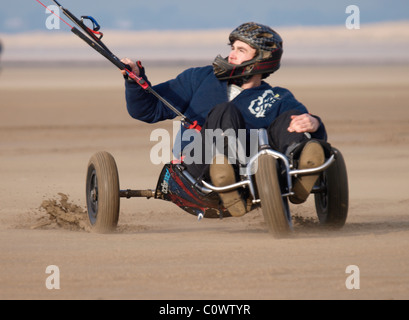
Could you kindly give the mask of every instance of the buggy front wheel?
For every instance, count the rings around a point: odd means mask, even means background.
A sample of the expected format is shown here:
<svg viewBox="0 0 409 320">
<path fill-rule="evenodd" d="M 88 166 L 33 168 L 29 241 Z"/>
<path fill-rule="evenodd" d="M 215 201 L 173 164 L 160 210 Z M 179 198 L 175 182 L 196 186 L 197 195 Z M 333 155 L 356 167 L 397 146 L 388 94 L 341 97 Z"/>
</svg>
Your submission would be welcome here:
<svg viewBox="0 0 409 320">
<path fill-rule="evenodd" d="M 120 202 L 119 191 L 119 179 L 117 167 L 113 156 L 107 152 L 98 152 L 91 157 L 88 166 L 86 181 L 86 195 L 88 216 L 92 231 L 100 233 L 105 233 L 112 232 L 116 227 L 118 223 Z"/>
<path fill-rule="evenodd" d="M 267 154 L 262 154 L 258 159 L 258 168 L 256 172 L 255 177 L 258 193 L 261 203 L 261 207 L 266 224 L 268 229 L 275 238 L 281 238 L 289 235 L 291 231 L 291 220 L 285 200 L 282 196 L 277 169 L 277 160 L 273 157 Z"/>
</svg>

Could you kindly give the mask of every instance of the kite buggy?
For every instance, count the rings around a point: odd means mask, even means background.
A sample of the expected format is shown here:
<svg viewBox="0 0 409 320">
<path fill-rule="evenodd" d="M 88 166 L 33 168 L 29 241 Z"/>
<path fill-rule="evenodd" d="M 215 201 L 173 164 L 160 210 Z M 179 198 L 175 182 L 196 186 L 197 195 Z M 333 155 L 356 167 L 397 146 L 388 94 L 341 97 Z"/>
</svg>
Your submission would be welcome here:
<svg viewBox="0 0 409 320">
<path fill-rule="evenodd" d="M 219 193 L 227 192 L 236 189 L 241 189 L 244 199 L 248 205 L 248 211 L 261 208 L 268 230 L 277 238 L 288 236 L 292 230 L 292 219 L 288 199 L 292 194 L 293 179 L 297 176 L 316 174 L 321 174 L 313 190 L 316 210 L 320 224 L 337 228 L 341 228 L 345 223 L 348 211 L 348 182 L 345 161 L 340 151 L 332 147 L 325 162 L 319 168 L 299 170 L 293 169 L 293 164 L 282 154 L 275 151 L 268 145 L 266 131 L 262 129 L 259 132 L 259 152 L 250 160 L 240 181 L 234 184 L 222 187 L 216 187 L 204 181 L 199 182 L 190 175 L 184 167 L 183 163 L 169 163 L 164 166 L 155 189 L 139 190 L 120 190 L 118 171 L 114 157 L 109 152 L 99 152 L 93 155 L 89 161 L 86 180 L 87 209 L 90 223 L 94 231 L 103 233 L 115 230 L 119 217 L 120 199 L 138 197 L 159 199 L 173 202 L 182 209 L 200 219 L 206 218 L 232 217 L 220 204 Z"/>
</svg>

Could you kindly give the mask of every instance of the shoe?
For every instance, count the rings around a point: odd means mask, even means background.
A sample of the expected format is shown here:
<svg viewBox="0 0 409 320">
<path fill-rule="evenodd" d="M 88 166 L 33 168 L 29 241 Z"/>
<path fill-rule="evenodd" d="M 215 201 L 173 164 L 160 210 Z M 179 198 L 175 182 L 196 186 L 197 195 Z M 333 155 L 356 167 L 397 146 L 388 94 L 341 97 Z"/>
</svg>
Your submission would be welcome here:
<svg viewBox="0 0 409 320">
<path fill-rule="evenodd" d="M 324 150 L 320 143 L 313 140 L 308 142 L 304 147 L 300 155 L 298 169 L 306 169 L 315 168 L 321 166 L 325 161 L 325 157 Z M 319 178 L 319 174 L 315 175 L 301 176 L 296 179 L 292 190 L 294 193 L 294 195 L 290 196 L 290 202 L 294 204 L 299 204 L 304 203 L 307 199 L 318 178 Z"/>
<path fill-rule="evenodd" d="M 217 155 L 213 160 L 213 162 L 210 166 L 210 177 L 212 182 L 214 186 L 219 187 L 230 185 L 236 183 L 236 179 L 234 169 L 232 165 L 228 163 L 227 157 L 223 155 Z M 219 194 L 224 206 L 233 217 L 240 217 L 247 213 L 246 206 L 244 201 L 237 190 L 233 190 L 228 192 L 220 193 Z"/>
</svg>

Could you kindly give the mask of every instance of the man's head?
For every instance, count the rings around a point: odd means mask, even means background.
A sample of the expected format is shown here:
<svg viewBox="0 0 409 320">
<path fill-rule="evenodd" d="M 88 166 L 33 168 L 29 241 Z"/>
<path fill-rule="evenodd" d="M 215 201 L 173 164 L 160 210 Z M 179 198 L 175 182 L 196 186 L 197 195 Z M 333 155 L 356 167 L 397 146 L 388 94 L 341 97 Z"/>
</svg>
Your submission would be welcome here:
<svg viewBox="0 0 409 320">
<path fill-rule="evenodd" d="M 262 74 L 264 79 L 280 68 L 280 63 L 283 50 L 283 42 L 280 36 L 274 30 L 267 26 L 251 22 L 243 24 L 237 28 L 230 34 L 229 39 L 232 50 L 228 58 L 224 58 L 217 56 L 213 64 L 215 73 L 220 80 L 242 79 L 245 82 L 256 74 Z"/>
</svg>

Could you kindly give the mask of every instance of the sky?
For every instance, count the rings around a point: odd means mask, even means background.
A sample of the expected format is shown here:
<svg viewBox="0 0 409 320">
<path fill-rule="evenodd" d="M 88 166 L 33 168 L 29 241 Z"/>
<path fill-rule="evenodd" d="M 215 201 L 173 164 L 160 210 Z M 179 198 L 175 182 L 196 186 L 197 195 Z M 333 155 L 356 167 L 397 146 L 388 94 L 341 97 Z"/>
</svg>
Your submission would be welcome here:
<svg viewBox="0 0 409 320">
<path fill-rule="evenodd" d="M 345 12 L 348 5 L 357 5 L 360 11 L 361 24 L 380 22 L 409 20 L 409 0 L 274 0 L 124 0 L 58 0 L 61 4 L 77 16 L 90 15 L 97 19 L 104 29 L 133 30 L 187 30 L 232 29 L 244 22 L 254 21 L 275 27 L 284 26 L 304 26 L 343 25 L 349 14 Z M 30 31 L 47 31 L 45 24 L 47 17 L 45 10 L 36 0 L 0 0 L 0 33 L 20 33 Z M 46 6 L 53 4 L 52 0 L 41 0 Z"/>
</svg>

